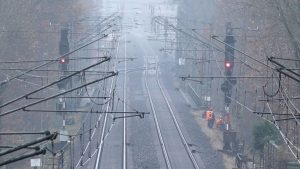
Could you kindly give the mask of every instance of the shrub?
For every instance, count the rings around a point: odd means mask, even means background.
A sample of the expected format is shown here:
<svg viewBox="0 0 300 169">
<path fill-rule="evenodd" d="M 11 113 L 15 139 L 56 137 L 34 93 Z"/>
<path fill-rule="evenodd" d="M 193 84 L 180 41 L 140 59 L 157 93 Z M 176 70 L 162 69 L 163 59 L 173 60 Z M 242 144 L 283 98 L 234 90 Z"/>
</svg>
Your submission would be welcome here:
<svg viewBox="0 0 300 169">
<path fill-rule="evenodd" d="M 271 140 L 274 140 L 277 144 L 280 140 L 280 136 L 279 132 L 276 128 L 275 126 L 268 122 L 260 122 L 255 125 L 253 130 L 254 142 L 254 147 L 257 151 L 258 150 L 262 151 L 266 143 L 267 143 Z"/>
</svg>

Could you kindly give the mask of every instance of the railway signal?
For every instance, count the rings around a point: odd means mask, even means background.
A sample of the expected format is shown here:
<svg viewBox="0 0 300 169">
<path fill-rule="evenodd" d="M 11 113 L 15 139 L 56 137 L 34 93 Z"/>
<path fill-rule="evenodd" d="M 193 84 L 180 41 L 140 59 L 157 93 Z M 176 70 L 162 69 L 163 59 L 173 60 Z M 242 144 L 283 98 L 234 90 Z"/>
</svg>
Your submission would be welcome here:
<svg viewBox="0 0 300 169">
<path fill-rule="evenodd" d="M 231 103 L 231 99 L 230 98 L 232 94 L 232 88 L 236 83 L 236 79 L 232 78 L 231 77 L 233 73 L 234 63 L 234 51 L 233 46 L 234 48 L 235 40 L 233 34 L 233 29 L 231 25 L 231 23 L 227 23 L 226 30 L 225 46 L 225 54 L 224 65 L 225 69 L 224 73 L 225 77 L 224 83 L 221 86 L 221 90 L 224 92 L 225 96 L 224 101 L 227 107 Z"/>
<path fill-rule="evenodd" d="M 59 53 L 62 57 L 59 60 L 59 69 L 65 73 L 66 74 L 67 73 L 63 71 L 68 71 L 68 56 L 62 56 L 69 52 L 69 48 L 68 35 L 68 29 L 62 29 L 61 32 L 61 36 L 59 44 Z"/>
<path fill-rule="evenodd" d="M 233 67 L 233 62 L 232 62 L 225 60 L 225 64 L 224 62 L 225 66 L 225 76 L 231 76 L 232 75 Z"/>
<path fill-rule="evenodd" d="M 61 57 L 59 61 L 61 64 L 66 64 L 66 58 L 65 57 Z"/>
<path fill-rule="evenodd" d="M 66 76 L 67 76 L 68 70 L 68 56 L 64 56 L 65 54 L 69 52 L 68 32 L 68 29 L 62 29 L 61 32 L 61 36 L 59 44 L 59 53 L 62 57 L 59 58 L 58 63 L 59 70 L 62 72 L 59 78 L 61 79 Z M 60 90 L 68 88 L 67 87 L 67 83 L 69 83 L 69 80 L 65 79 L 67 80 L 60 81 L 62 82 L 57 83 L 57 85 Z"/>
<path fill-rule="evenodd" d="M 232 67 L 231 63 L 230 62 L 226 62 L 225 60 L 225 68 L 227 69 L 231 69 Z"/>
<path fill-rule="evenodd" d="M 231 47 L 234 47 L 235 41 L 233 34 L 233 28 L 231 27 L 231 23 L 227 23 L 226 32 L 226 36 L 225 41 L 224 41 L 226 45 L 225 46 L 225 61 L 224 59 L 225 67 L 225 76 L 231 76 L 233 72 L 234 64 L 234 49 Z"/>
</svg>

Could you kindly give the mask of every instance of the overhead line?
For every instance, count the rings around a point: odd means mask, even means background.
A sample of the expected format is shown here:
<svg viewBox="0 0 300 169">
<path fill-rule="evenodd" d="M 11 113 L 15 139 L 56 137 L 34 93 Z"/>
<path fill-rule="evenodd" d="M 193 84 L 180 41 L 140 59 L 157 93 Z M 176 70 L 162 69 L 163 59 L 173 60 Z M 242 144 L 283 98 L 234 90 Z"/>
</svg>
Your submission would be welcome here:
<svg viewBox="0 0 300 169">
<path fill-rule="evenodd" d="M 99 35 L 101 32 L 99 32 L 94 35 L 88 36 L 87 36 L 83 38 L 82 38 L 76 42 L 75 41 L 75 46 L 80 44 L 81 43 L 83 42 L 81 41 L 87 40 L 85 41 L 90 40 Z M 94 32 L 98 31 L 100 24 L 104 23 L 104 22 L 112 17 L 118 13 L 117 11 L 116 13 L 114 13 L 101 21 L 100 23 L 94 26 L 95 27 L 97 27 L 92 31 Z M 113 26 L 109 25 L 107 26 L 112 27 Z M 106 26 L 108 25 L 104 25 Z"/>
<path fill-rule="evenodd" d="M 28 154 L 18 157 L 5 161 L 0 163 L 0 166 L 6 165 L 11 163 L 19 161 L 25 159 L 35 156 L 42 154 L 42 155 L 46 154 L 46 149 L 41 149 L 43 150 L 36 151 L 32 153 Z"/>
<path fill-rule="evenodd" d="M 108 34 L 106 34 L 86 44 L 81 46 L 81 47 L 76 48 L 78 49 L 74 49 L 74 50 L 67 53 L 61 56 L 57 57 L 58 60 L 60 57 L 64 57 L 70 55 L 83 48 L 90 45 L 91 44 L 92 44 L 108 36 Z M 53 62 L 54 61 L 51 61 L 47 62 L 38 66 L 34 67 L 31 69 L 27 71 L 15 76 L 8 79 L 8 81 L 11 81 L 20 77 L 36 69 L 40 68 L 49 64 Z M 108 28 L 103 31 L 101 32 L 106 32 L 104 31 L 108 30 Z"/>
<path fill-rule="evenodd" d="M 168 26 L 169 26 L 175 30 L 181 32 L 181 33 L 186 35 L 200 42 L 205 45 L 206 45 L 207 48 L 211 47 L 215 49 L 220 52 L 225 53 L 225 51 L 218 46 L 214 44 L 205 42 L 202 40 L 182 30 L 177 28 L 173 25 L 169 24 Z M 234 57 L 238 59 L 244 64 L 250 68 L 258 72 L 260 72 L 257 69 L 252 67 L 252 66 L 236 57 Z M 162 25 L 164 24 L 157 21 L 156 22 L 158 23 Z M 198 34 L 195 34 L 201 36 L 203 39 L 204 37 Z"/>
<path fill-rule="evenodd" d="M 73 73 L 69 75 L 64 77 L 61 79 L 55 81 L 47 85 L 40 87 L 40 88 L 26 94 L 18 97 L 5 103 L 1 105 L 0 104 L 0 108 L 1 108 L 17 101 L 27 97 L 44 89 L 58 83 L 71 77 L 82 72 L 98 65 L 105 62 L 110 60 L 110 58 L 107 58 L 103 60 L 87 67 Z"/>
<path fill-rule="evenodd" d="M 274 69 L 274 67 L 272 67 L 265 63 L 261 61 L 260 61 L 257 59 L 249 55 L 244 52 L 243 52 L 240 50 L 222 41 L 215 37 L 218 37 L 214 35 L 212 35 L 211 38 L 231 48 L 245 56 L 246 56 L 251 59 L 269 68 Z"/>
<path fill-rule="evenodd" d="M 35 69 L 37 70 L 33 70 L 31 71 L 40 72 L 62 72 L 61 70 L 55 69 Z M 24 71 L 29 70 L 31 69 L 17 68 L 0 68 L 0 70 L 15 70 Z M 89 71 L 87 70 L 83 72 L 94 73 L 111 73 L 111 71 L 108 72 L 104 71 L 96 71 L 98 70 L 92 71 L 93 70 Z M 65 72 L 76 72 L 79 70 L 64 70 L 66 71 L 62 71 Z"/>
<path fill-rule="evenodd" d="M 15 63 L 25 63 L 30 62 L 28 63 L 37 62 L 49 62 L 56 61 L 60 61 L 60 58 L 56 59 L 49 59 L 33 60 L 28 60 L 12 61 L 0 61 L 0 64 Z M 80 57 L 78 58 L 69 58 L 66 60 L 87 60 L 96 59 L 107 58 L 105 57 Z"/>
<path fill-rule="evenodd" d="M 262 76 L 232 76 L 228 77 L 222 76 L 198 76 L 200 77 L 192 76 L 188 76 L 184 77 L 178 77 L 184 80 L 186 79 L 190 79 L 205 78 L 213 78 L 211 79 L 216 78 L 224 78 L 228 79 L 237 78 L 275 78 L 277 77 Z"/>
<path fill-rule="evenodd" d="M 89 96 L 91 97 L 85 96 L 65 96 L 62 98 L 68 98 L 72 99 L 75 98 L 73 99 L 83 98 L 87 98 L 102 99 L 108 99 L 111 97 L 105 97 L 107 96 L 102 97 L 98 96 L 100 97 L 94 96 Z M 42 97 L 28 97 L 25 99 L 45 99 Z"/>
<path fill-rule="evenodd" d="M 103 78 L 95 80 L 85 84 L 71 89 L 63 92 L 61 92 L 57 94 L 52 95 L 44 99 L 31 103 L 27 104 L 27 105 L 16 108 L 5 112 L 0 114 L 0 117 L 7 116 L 5 115 L 11 114 L 17 111 L 22 110 L 28 107 L 33 106 L 35 105 L 51 99 L 65 94 L 79 89 L 90 85 L 98 82 L 109 78 L 114 76 L 118 74 L 119 73 L 114 73 L 112 74 L 107 76 Z"/>
<path fill-rule="evenodd" d="M 1 156 L 17 151 L 33 145 L 43 142 L 47 140 L 52 140 L 56 139 L 57 135 L 57 133 L 50 134 L 50 132 L 48 135 L 44 137 L 28 143 L 26 144 L 21 145 L 11 149 L 1 152 L 0 151 L 0 156 Z"/>
</svg>

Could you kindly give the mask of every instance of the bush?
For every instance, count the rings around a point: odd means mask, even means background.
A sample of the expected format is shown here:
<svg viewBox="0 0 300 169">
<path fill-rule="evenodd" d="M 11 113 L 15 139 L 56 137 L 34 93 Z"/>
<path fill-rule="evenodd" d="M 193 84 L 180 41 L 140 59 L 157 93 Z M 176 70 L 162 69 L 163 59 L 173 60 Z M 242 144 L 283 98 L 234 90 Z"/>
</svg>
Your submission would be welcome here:
<svg viewBox="0 0 300 169">
<path fill-rule="evenodd" d="M 280 142 L 280 136 L 279 132 L 276 128 L 275 126 L 268 122 L 260 122 L 255 125 L 253 130 L 254 142 L 254 147 L 257 151 L 258 150 L 262 151 L 266 143 L 267 144 L 270 140 L 274 140 L 276 143 Z"/>
</svg>

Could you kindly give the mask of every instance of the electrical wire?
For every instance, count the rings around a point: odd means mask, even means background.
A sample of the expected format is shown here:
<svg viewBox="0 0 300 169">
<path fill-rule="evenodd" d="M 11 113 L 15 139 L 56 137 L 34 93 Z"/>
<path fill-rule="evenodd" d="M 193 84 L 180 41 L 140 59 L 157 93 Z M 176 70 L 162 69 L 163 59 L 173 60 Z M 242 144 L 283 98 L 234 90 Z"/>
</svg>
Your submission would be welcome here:
<svg viewBox="0 0 300 169">
<path fill-rule="evenodd" d="M 287 146 L 289 147 L 290 151 L 298 162 L 299 164 L 300 162 L 300 160 L 299 159 L 290 146 L 291 144 L 298 152 L 300 151 L 299 148 L 294 145 L 293 142 L 290 141 L 288 137 L 286 137 L 284 133 L 281 131 L 280 127 L 277 122 L 275 118 L 274 117 L 272 110 L 269 104 L 270 103 L 266 103 L 270 112 L 272 115 L 273 121 L 275 121 L 271 124 L 275 125 L 275 126 L 280 133 L 280 134 L 284 140 Z M 269 121 L 268 119 L 267 121 Z"/>
<path fill-rule="evenodd" d="M 26 71 L 25 72 L 18 75 L 14 76 L 7 80 L 10 81 L 14 80 L 22 76 L 26 73 L 28 73 L 45 66 L 51 64 L 56 63 L 53 61 L 49 61 L 34 67 L 31 67 Z M 57 59 L 59 59 L 61 57 L 70 55 L 80 50 L 85 47 L 90 45 L 108 36 L 110 33 L 109 34 L 102 36 L 81 46 L 63 55 L 56 58 Z M 111 27 L 104 29 L 102 32 L 108 31 L 107 30 Z"/>
<path fill-rule="evenodd" d="M 96 150 L 92 153 L 91 157 L 90 157 L 84 162 L 83 162 L 82 166 L 80 165 L 81 159 L 79 160 L 75 166 L 75 169 L 84 167 L 97 153 L 98 149 L 94 149 Z M 104 142 L 108 137 L 112 130 L 114 125 L 115 125 L 114 121 L 113 121 L 104 137 L 104 141 L 103 139 Z M 82 154 L 85 155 L 85 154 L 86 153 Z"/>
<path fill-rule="evenodd" d="M 83 166 L 89 162 L 89 160 L 97 154 L 98 154 L 99 150 L 99 144 L 97 144 L 97 148 L 92 154 L 90 158 L 89 158 L 84 162 L 82 161 L 84 154 L 85 156 L 85 150 L 83 153 L 80 157 L 76 164 L 75 162 L 75 168 L 83 167 L 78 164 L 82 163 L 83 165 Z M 101 140 L 102 144 L 105 139 L 106 139 L 108 135 L 111 131 L 114 125 L 114 123 L 112 123 L 111 126 L 105 136 L 103 140 Z M 98 119 L 95 126 L 97 127 L 97 128 L 93 130 L 95 131 L 92 133 L 96 133 L 94 132 L 99 129 L 100 130 L 100 119 Z M 109 106 L 111 102 L 113 104 L 114 97 L 110 97 L 110 99 L 108 100 L 106 105 Z M 115 90 L 116 86 L 116 82 L 113 89 L 109 92 L 109 95 L 114 95 Z M 100 105 L 102 109 L 104 108 L 103 105 L 105 104 L 99 104 L 92 101 L 94 100 L 89 100 L 91 101 L 95 104 L 92 104 L 98 106 Z M 97 140 L 97 143 L 99 143 L 99 139 L 100 137 L 93 138 L 94 135 L 92 135 L 91 140 Z M 86 83 L 86 80 L 85 75 L 84 75 L 81 80 L 82 80 L 82 83 Z M 97 95 L 100 95 L 101 84 L 100 86 L 99 84 Z M 112 81 L 112 85 L 113 83 L 117 77 L 114 77 Z M 103 85 L 103 90 L 106 90 L 106 85 Z M 85 149 L 86 151 L 89 145 L 90 147 L 90 144 L 88 144 Z M 86 89 L 86 93 L 89 95 L 87 88 Z M 104 113 L 105 115 L 104 119 L 105 118 L 108 116 L 106 115 L 108 114 Z M 98 132 L 100 133 L 102 131 Z M 101 117 L 103 117 L 102 115 Z M 108 68 L 109 70 L 109 67 Z M 114 69 L 115 71 L 115 68 Z"/>
<path fill-rule="evenodd" d="M 92 99 L 90 94 L 89 93 L 87 86 L 84 87 L 85 91 L 85 92 L 89 98 L 88 98 L 93 104 L 98 105 L 100 106 L 105 105 L 112 100 L 110 99 L 112 98 L 107 99 L 107 101 L 103 103 L 98 103 L 93 99 Z M 85 72 L 84 74 L 83 72 L 82 79 L 82 84 L 86 84 Z M 98 89 L 98 94 L 100 94 L 100 89 Z"/>
<path fill-rule="evenodd" d="M 300 149 L 291 142 L 289 138 L 284 135 L 276 121 L 275 117 L 272 112 L 273 121 L 274 121 L 272 124 L 276 123 L 276 127 L 279 131 L 282 137 L 288 146 L 290 150 L 296 159 L 300 162 L 296 155 L 295 154 L 292 149 L 289 145 L 292 145 L 298 152 L 299 150 Z M 280 91 L 281 87 L 281 74 L 279 74 L 278 81 L 278 87 L 277 91 L 273 94 L 268 94 L 265 92 L 265 88 L 267 84 L 267 83 L 263 86 L 264 94 L 269 97 L 273 97 L 277 95 Z M 240 102 L 239 101 L 232 98 L 233 97 L 226 96 L 229 98 L 234 101 L 241 106 L 247 109 L 248 111 L 253 112 L 255 111 Z M 294 116 L 296 115 L 292 113 L 295 120 L 299 123 L 299 120 Z M 269 104 L 270 103 L 267 103 L 268 107 L 272 113 L 270 106 L 269 105 Z M 293 104 L 292 104 L 295 109 L 296 109 L 296 106 Z M 273 73 L 272 76 L 273 78 L 274 71 L 273 69 Z M 263 119 L 267 120 L 266 118 L 262 117 Z M 220 71 L 220 67 L 218 65 L 218 67 Z M 288 106 L 287 102 L 286 105 Z M 297 111 L 299 112 L 298 108 Z"/>
<path fill-rule="evenodd" d="M 172 25 L 168 25 L 170 26 L 175 30 L 180 32 L 188 36 L 192 37 L 192 39 L 196 40 L 202 43 L 203 44 L 204 42 L 207 46 L 206 47 L 210 46 L 214 48 L 223 53 L 225 53 L 225 50 L 224 50 L 220 47 L 218 45 L 206 42 L 203 41 L 199 39 L 194 37 L 188 33 L 183 31 L 182 29 L 176 28 L 176 26 Z M 244 64 L 249 68 L 255 71 L 260 72 L 258 69 L 252 67 L 252 66 L 241 60 L 237 57 L 236 56 L 232 56 L 237 59 Z M 198 36 L 199 36 L 207 41 L 211 41 L 209 39 L 205 37 L 200 34 L 193 31 L 193 33 L 197 35 Z M 186 29 L 186 27 L 179 19 L 178 21 L 182 24 L 183 28 L 184 29 L 188 30 L 190 29 Z M 250 56 L 243 54 L 248 57 L 252 58 L 254 58 Z M 260 63 L 264 65 L 266 65 L 262 62 L 258 61 Z M 255 61 L 257 61 L 256 58 Z M 162 24 L 161 22 L 160 24 Z"/>
<path fill-rule="evenodd" d="M 263 91 L 264 93 L 267 97 L 271 97 L 271 98 L 276 96 L 279 92 L 281 88 L 281 73 L 279 73 L 278 82 L 278 89 L 272 94 L 267 93 L 265 88 L 266 88 L 267 85 L 269 80 L 271 79 L 268 80 L 264 86 L 262 86 Z M 274 69 L 273 72 L 271 76 L 273 78 L 271 78 L 273 81 L 274 73 Z"/>
<path fill-rule="evenodd" d="M 284 98 L 285 104 L 285 105 L 289 107 L 291 109 L 288 105 L 287 101 L 288 102 L 290 102 L 293 107 L 297 112 L 298 113 L 300 112 L 293 102 L 291 100 L 285 90 L 284 89 L 282 93 L 282 86 L 281 82 L 282 76 L 281 78 L 281 73 L 279 73 L 279 77 L 277 77 L 278 81 L 278 88 L 275 92 L 275 93 L 270 94 L 266 92 L 266 87 L 269 82 L 268 80 L 264 86 L 262 86 L 263 88 L 264 95 L 268 96 L 266 97 L 271 97 L 271 98 L 275 96 L 279 93 L 281 93 L 282 97 L 286 98 L 286 101 Z M 296 146 L 284 135 L 276 121 L 275 117 L 272 111 L 268 102 L 266 103 L 268 104 L 263 104 L 266 105 L 268 107 L 272 115 L 273 121 L 275 121 L 270 123 L 274 124 L 274 122 L 277 129 L 278 129 L 282 137 L 288 146 L 294 156 L 297 160 L 299 162 L 300 162 L 297 155 L 295 154 L 290 146 L 291 144 L 298 152 L 299 150 L 300 149 Z M 241 103 L 237 100 L 236 100 L 231 97 L 227 96 L 228 97 L 232 100 L 233 100 L 240 105 L 247 109 L 248 111 L 253 112 L 255 111 Z M 297 123 L 299 123 L 299 122 L 294 113 L 292 111 L 292 114 Z M 272 77 L 274 77 L 274 71 L 273 69 Z M 266 65 L 262 62 L 258 62 L 261 63 L 263 63 L 263 65 Z M 219 70 L 220 70 L 219 64 L 218 66 Z M 266 119 L 262 117 L 263 119 L 268 120 Z M 265 106 L 264 106 L 264 110 L 265 110 Z M 164 23 L 159 23 L 162 24 Z M 249 55 L 244 55 L 247 56 Z M 268 65 L 267 66 L 268 68 Z"/>
<path fill-rule="evenodd" d="M 80 135 L 85 134 L 88 132 L 90 132 L 90 130 L 86 131 L 81 132 L 83 133 L 78 133 L 74 135 L 68 135 L 60 133 L 58 134 L 61 135 L 67 136 L 71 137 L 71 138 L 74 142 L 74 138 L 75 138 Z M 101 127 L 98 125 L 100 121 L 102 116 L 100 114 L 99 117 L 96 123 L 95 128 L 96 129 Z M 111 126 L 108 131 L 108 132 L 105 136 L 105 140 L 112 129 L 113 124 L 114 126 L 114 121 L 111 125 Z M 58 152 L 65 151 L 65 148 L 71 143 L 67 143 L 66 145 L 59 150 L 58 151 Z M 57 152 L 53 152 L 50 149 L 46 148 L 50 153 L 51 151 L 53 155 L 55 153 Z M 19 80 L 19 78 L 17 77 L 12 77 L 14 78 L 10 78 L 10 80 L 14 79 Z M 22 72 L 23 75 L 28 74 L 26 73 L 31 72 L 29 71 L 25 71 L 27 72 Z M 32 68 L 34 69 L 29 69 L 32 71 L 33 70 L 38 68 Z M 32 82 L 31 84 L 33 84 Z"/>
<path fill-rule="evenodd" d="M 35 86 L 43 87 L 42 86 L 44 85 L 36 84 L 38 83 L 28 82 L 28 81 L 17 78 L 16 80 L 22 82 Z M 49 87 L 46 89 L 57 90 L 55 91 L 60 91 L 60 90 L 55 88 Z M 2 72 L 2 74 L 3 74 L 7 77 L 11 77 L 11 76 L 7 74 Z"/>
<path fill-rule="evenodd" d="M 118 96 L 118 101 L 120 101 L 130 108 L 131 109 L 136 112 L 140 112 L 138 110 L 128 103 L 124 101 L 124 100 L 119 97 Z"/>
<path fill-rule="evenodd" d="M 294 110 L 296 110 L 299 115 L 300 111 L 299 110 L 290 99 L 285 90 L 281 90 L 280 94 L 281 94 L 283 98 L 287 98 L 285 99 L 283 99 L 283 101 L 290 111 L 292 115 L 296 122 L 296 123 L 300 124 L 300 123 L 299 119 L 295 116 L 295 114 L 290 107 L 288 103 L 288 102 L 293 106 Z"/>
</svg>

